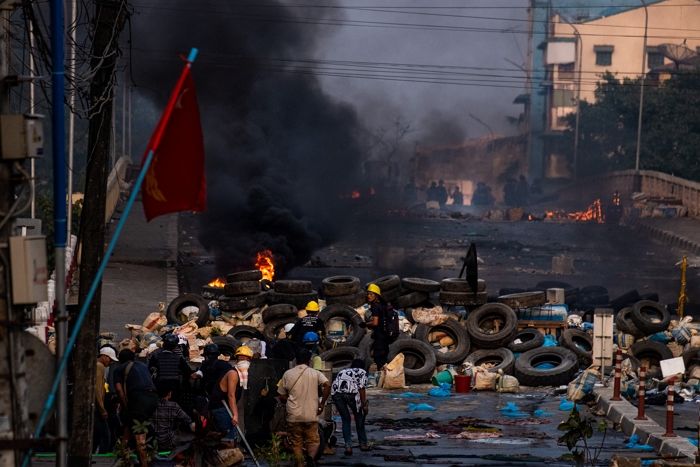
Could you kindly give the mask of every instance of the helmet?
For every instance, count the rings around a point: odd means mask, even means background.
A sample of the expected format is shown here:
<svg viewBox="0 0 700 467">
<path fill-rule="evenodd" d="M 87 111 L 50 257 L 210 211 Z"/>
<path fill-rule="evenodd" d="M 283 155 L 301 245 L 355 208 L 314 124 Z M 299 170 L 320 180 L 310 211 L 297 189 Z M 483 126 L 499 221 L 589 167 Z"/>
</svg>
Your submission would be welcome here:
<svg viewBox="0 0 700 467">
<path fill-rule="evenodd" d="M 319 339 L 318 333 L 311 331 L 304 333 L 303 339 L 303 343 L 307 344 L 314 343 L 318 343 Z"/>
<path fill-rule="evenodd" d="M 179 338 L 176 334 L 172 333 L 169 333 L 164 336 L 163 337 L 163 348 L 167 350 L 172 350 L 176 348 L 179 343 Z"/>
<path fill-rule="evenodd" d="M 318 312 L 320 308 L 318 302 L 314 301 L 309 301 L 306 306 L 305 309 L 307 312 Z"/>
<path fill-rule="evenodd" d="M 370 292 L 375 294 L 379 296 L 381 296 L 381 289 L 376 284 L 372 283 L 370 283 L 367 287 L 367 292 Z"/>
<path fill-rule="evenodd" d="M 216 356 L 220 355 L 220 350 L 217 344 L 211 343 L 204 346 L 203 353 L 206 356 L 210 355 L 212 356 Z"/>
<path fill-rule="evenodd" d="M 249 346 L 241 345 L 236 351 L 234 355 L 237 357 L 238 356 L 245 356 L 251 358 L 252 358 L 254 354 L 252 350 Z"/>
<path fill-rule="evenodd" d="M 295 324 L 296 323 L 287 323 L 283 328 L 285 333 L 288 333 L 294 328 Z"/>
</svg>

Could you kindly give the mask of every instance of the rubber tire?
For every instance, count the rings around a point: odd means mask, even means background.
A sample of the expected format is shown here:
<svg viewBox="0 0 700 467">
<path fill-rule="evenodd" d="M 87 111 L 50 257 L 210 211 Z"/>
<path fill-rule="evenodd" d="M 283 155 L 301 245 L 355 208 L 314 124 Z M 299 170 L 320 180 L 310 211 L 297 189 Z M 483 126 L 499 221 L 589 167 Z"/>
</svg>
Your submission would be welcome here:
<svg viewBox="0 0 700 467">
<path fill-rule="evenodd" d="M 287 293 L 282 293 L 275 291 L 270 291 L 268 294 L 268 303 L 273 304 L 289 304 L 295 306 L 299 309 L 304 309 L 309 301 L 318 301 L 318 295 L 314 290 L 310 293 L 293 294 Z"/>
<path fill-rule="evenodd" d="M 233 296 L 250 295 L 257 294 L 261 292 L 261 287 L 260 282 L 256 281 L 240 281 L 236 282 L 231 282 L 226 284 L 224 288 L 224 296 Z"/>
<path fill-rule="evenodd" d="M 427 343 L 433 350 L 435 354 L 437 364 L 452 364 L 461 363 L 466 358 L 470 351 L 471 343 L 469 335 L 464 327 L 457 321 L 453 319 L 447 319 L 444 323 L 433 326 L 422 324 L 418 325 L 415 332 L 414 338 Z M 428 342 L 429 333 L 440 331 L 445 333 L 455 341 L 456 349 L 445 353 L 439 351 Z"/>
<path fill-rule="evenodd" d="M 475 306 L 487 303 L 488 297 L 486 292 L 477 292 L 476 295 L 472 292 L 454 292 L 440 291 L 438 298 L 439 303 L 452 306 Z"/>
<path fill-rule="evenodd" d="M 526 308 L 544 305 L 546 302 L 546 297 L 544 292 L 538 291 L 533 291 L 529 292 L 526 292 L 504 295 L 498 297 L 498 301 L 512 308 Z"/>
<path fill-rule="evenodd" d="M 473 291 L 466 280 L 467 279 L 455 278 L 446 278 L 441 281 L 440 286 L 442 291 L 449 292 L 455 292 L 470 293 Z M 484 292 L 486 289 L 486 281 L 482 279 L 478 279 L 477 286 L 477 292 Z"/>
<path fill-rule="evenodd" d="M 500 348 L 496 349 L 483 349 L 477 350 L 468 355 L 464 361 L 466 363 L 470 363 L 474 366 L 484 363 L 487 363 L 492 358 L 501 362 L 496 366 L 489 369 L 489 372 L 498 372 L 498 370 L 503 370 L 504 374 L 512 375 L 515 362 L 515 358 L 513 352 L 506 348 Z"/>
<path fill-rule="evenodd" d="M 659 342 L 645 340 L 643 341 L 638 341 L 633 344 L 630 349 L 630 353 L 641 362 L 645 355 L 655 354 L 659 361 L 661 360 L 673 358 L 672 352 L 668 348 L 667 346 Z M 659 378 L 661 374 L 660 366 L 657 371 L 651 371 L 647 367 L 647 378 Z"/>
<path fill-rule="evenodd" d="M 408 290 L 414 292 L 420 292 L 431 293 L 436 292 L 440 290 L 440 283 L 429 279 L 411 277 L 401 278 L 401 285 L 404 290 Z"/>
<path fill-rule="evenodd" d="M 691 364 L 700 365 L 700 349 L 696 348 L 695 349 L 691 349 L 684 352 L 682 356 L 685 364 L 686 370 L 690 369 Z"/>
<path fill-rule="evenodd" d="M 375 284 L 379 287 L 382 292 L 382 296 L 386 290 L 384 289 L 389 290 L 394 289 L 399 287 L 401 283 L 400 277 L 397 275 L 386 275 L 388 276 L 383 276 L 374 280 L 370 282 Z"/>
<path fill-rule="evenodd" d="M 569 350 L 562 347 L 540 347 L 524 353 L 516 360 L 514 374 L 519 381 L 521 385 L 533 387 L 544 386 L 555 386 L 566 385 L 572 381 L 579 367 L 578 357 Z M 538 370 L 531 365 L 533 360 L 542 358 L 547 356 L 548 354 L 560 360 L 560 364 L 554 368 L 545 370 Z"/>
<path fill-rule="evenodd" d="M 354 294 L 330 297 L 326 297 L 326 305 L 332 305 L 337 304 L 346 305 L 350 306 L 354 308 L 360 307 L 366 303 L 366 292 L 360 291 Z"/>
<path fill-rule="evenodd" d="M 640 331 L 648 335 L 663 331 L 664 331 L 668 328 L 670 321 L 670 314 L 666 308 L 657 302 L 655 302 L 648 300 L 641 300 L 632 307 L 631 319 Z M 661 314 L 662 320 L 658 323 L 652 323 L 642 311 L 649 308 L 651 308 Z"/>
<path fill-rule="evenodd" d="M 209 323 L 210 315 L 208 303 L 209 301 L 199 295 L 187 293 L 180 295 L 171 301 L 166 310 L 166 316 L 169 324 L 185 324 L 179 318 L 178 314 L 180 310 L 188 306 L 193 306 L 198 307 L 199 310 L 197 316 L 196 323 L 198 327 L 204 327 Z"/>
<path fill-rule="evenodd" d="M 255 269 L 257 270 L 251 270 L 238 272 L 227 274 L 226 279 L 228 283 L 244 281 L 258 281 L 262 280 L 262 271 Z"/>
<path fill-rule="evenodd" d="M 578 357 L 580 362 L 588 365 L 592 362 L 593 354 L 593 338 L 589 333 L 576 329 L 565 329 L 562 333 L 559 339 L 559 343 L 561 346 L 570 350 Z M 579 347 L 576 342 L 581 340 L 585 341 L 588 346 L 591 350 L 587 351 Z"/>
<path fill-rule="evenodd" d="M 286 304 L 277 304 L 266 307 L 262 312 L 262 321 L 266 324 L 273 320 L 290 317 L 297 317 L 298 309 L 294 305 Z"/>
<path fill-rule="evenodd" d="M 516 335 L 508 345 L 508 349 L 515 353 L 522 353 L 532 349 L 540 347 L 544 344 L 545 337 L 537 328 L 525 328 L 518 331 Z M 513 341 L 521 339 L 526 336 L 526 340 L 516 345 Z"/>
<path fill-rule="evenodd" d="M 245 325 L 237 325 L 230 329 L 227 334 L 242 343 L 244 338 L 253 339 L 251 338 L 256 338 L 260 340 L 265 340 L 264 335 L 257 329 L 251 326 Z"/>
<path fill-rule="evenodd" d="M 605 295 L 609 294 L 607 287 L 594 285 L 595 286 L 587 286 L 580 288 L 580 294 L 583 295 L 598 296 Z"/>
<path fill-rule="evenodd" d="M 365 322 L 355 309 L 347 305 L 334 304 L 336 305 L 330 305 L 323 309 L 319 314 L 319 319 L 326 325 L 330 319 L 341 319 L 349 323 L 352 327 L 352 331 L 345 342 L 338 342 L 333 340 L 326 336 L 323 343 L 325 348 L 330 349 L 337 347 L 343 347 L 348 346 L 355 347 L 359 345 L 366 332 L 366 328 L 360 326 Z"/>
<path fill-rule="evenodd" d="M 311 281 L 301 280 L 278 280 L 273 283 L 273 287 L 275 292 L 283 294 L 307 294 L 313 292 L 313 286 Z"/>
<path fill-rule="evenodd" d="M 635 303 L 641 299 L 641 298 L 637 290 L 631 290 L 612 300 L 610 302 L 611 307 L 616 311 L 618 311 L 626 307 L 631 307 Z"/>
<path fill-rule="evenodd" d="M 430 299 L 428 293 L 415 291 L 400 296 L 391 302 L 395 308 L 399 309 L 403 309 L 416 306 Z"/>
<path fill-rule="evenodd" d="M 274 342 L 278 340 L 277 335 L 281 329 L 287 324 L 296 323 L 298 317 L 290 317 L 286 318 L 281 318 L 273 320 L 267 323 L 264 328 L 263 332 L 263 336 L 265 341 L 270 343 Z"/>
<path fill-rule="evenodd" d="M 263 306 L 267 300 L 268 294 L 266 293 L 259 293 L 254 295 L 241 296 L 237 297 L 225 297 L 219 300 L 220 308 L 222 311 L 233 312 L 248 310 Z"/>
<path fill-rule="evenodd" d="M 342 275 L 334 276 L 328 277 L 322 280 L 322 289 L 324 297 L 332 297 L 352 295 L 357 294 L 360 290 L 360 279 L 354 276 Z"/>
<path fill-rule="evenodd" d="M 413 383 L 417 384 L 430 382 L 436 366 L 435 354 L 433 348 L 425 342 L 415 339 L 398 339 L 389 346 L 389 354 L 388 361 L 391 361 L 398 353 L 402 353 L 412 355 L 419 355 L 423 363 L 420 367 L 416 368 L 405 367 L 405 378 L 407 383 Z"/>
<path fill-rule="evenodd" d="M 485 304 L 469 314 L 466 321 L 466 329 L 470 336 L 474 346 L 481 349 L 493 349 L 503 347 L 510 343 L 514 338 L 517 333 L 517 327 L 518 319 L 514 311 L 506 305 L 499 303 Z M 479 325 L 482 321 L 493 315 L 503 318 L 504 323 L 503 327 L 498 333 L 492 334 L 488 334 L 482 331 Z"/>
<path fill-rule="evenodd" d="M 640 296 L 640 300 L 647 300 L 655 302 L 659 302 L 659 294 L 654 292 L 650 293 L 642 294 Z"/>
<path fill-rule="evenodd" d="M 229 335 L 224 336 L 215 336 L 211 337 L 211 341 L 218 346 L 221 353 L 228 355 L 233 356 L 236 350 L 242 344 L 238 340 Z"/>
<path fill-rule="evenodd" d="M 644 333 L 639 330 L 636 325 L 631 319 L 632 307 L 627 307 L 618 311 L 615 316 L 614 321 L 615 322 L 617 331 L 632 335 L 636 338 L 644 337 Z"/>
<path fill-rule="evenodd" d="M 551 288 L 556 288 L 569 289 L 573 287 L 571 284 L 565 282 L 553 280 L 546 280 L 538 282 L 535 286 L 536 289 L 544 291 Z"/>
<path fill-rule="evenodd" d="M 353 359 L 360 358 L 365 359 L 365 363 L 367 367 L 366 357 L 363 356 L 361 351 L 358 347 L 350 346 L 343 346 L 341 347 L 333 348 L 320 354 L 321 359 L 325 362 L 327 361 L 331 363 L 333 371 L 349 368 Z M 335 362 L 342 362 L 336 366 Z"/>
</svg>

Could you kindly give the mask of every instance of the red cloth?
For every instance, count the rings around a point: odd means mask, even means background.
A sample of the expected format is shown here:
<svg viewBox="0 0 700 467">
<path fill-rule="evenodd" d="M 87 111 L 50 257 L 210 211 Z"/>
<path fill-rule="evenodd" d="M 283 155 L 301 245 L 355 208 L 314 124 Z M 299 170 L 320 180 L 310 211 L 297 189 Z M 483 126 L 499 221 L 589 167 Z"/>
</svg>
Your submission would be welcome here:
<svg viewBox="0 0 700 467">
<path fill-rule="evenodd" d="M 206 188 L 203 137 L 195 87 L 189 63 L 183 71 L 149 143 L 142 162 L 146 161 L 149 151 L 154 150 L 154 157 L 143 182 L 142 197 L 145 214 L 148 221 L 163 214 L 181 211 L 204 211 L 206 207 Z"/>
</svg>

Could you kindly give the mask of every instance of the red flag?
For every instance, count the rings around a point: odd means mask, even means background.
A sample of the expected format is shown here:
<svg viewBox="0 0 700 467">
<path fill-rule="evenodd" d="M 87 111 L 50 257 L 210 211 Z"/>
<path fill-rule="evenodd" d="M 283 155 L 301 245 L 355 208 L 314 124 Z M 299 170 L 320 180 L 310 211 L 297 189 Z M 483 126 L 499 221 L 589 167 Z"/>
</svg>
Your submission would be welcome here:
<svg viewBox="0 0 700 467">
<path fill-rule="evenodd" d="M 203 138 L 195 86 L 191 74 L 190 63 L 187 63 L 171 95 L 165 110 L 149 142 L 142 164 L 147 158 L 149 151 L 154 151 L 154 155 L 143 184 L 142 195 L 144 210 L 148 221 L 163 214 L 181 211 L 204 211 L 206 207 L 206 191 Z"/>
</svg>

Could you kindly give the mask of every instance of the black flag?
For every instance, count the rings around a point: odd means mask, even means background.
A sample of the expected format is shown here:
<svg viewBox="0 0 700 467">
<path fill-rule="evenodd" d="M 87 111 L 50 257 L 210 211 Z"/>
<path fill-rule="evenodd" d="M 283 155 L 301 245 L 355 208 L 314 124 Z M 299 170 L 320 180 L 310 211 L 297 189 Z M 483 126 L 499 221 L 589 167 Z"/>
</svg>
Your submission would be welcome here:
<svg viewBox="0 0 700 467">
<path fill-rule="evenodd" d="M 475 297 L 476 296 L 478 287 L 478 268 L 476 247 L 474 243 L 471 243 L 465 258 L 459 277 L 461 278 L 466 269 L 466 279 Z"/>
</svg>

